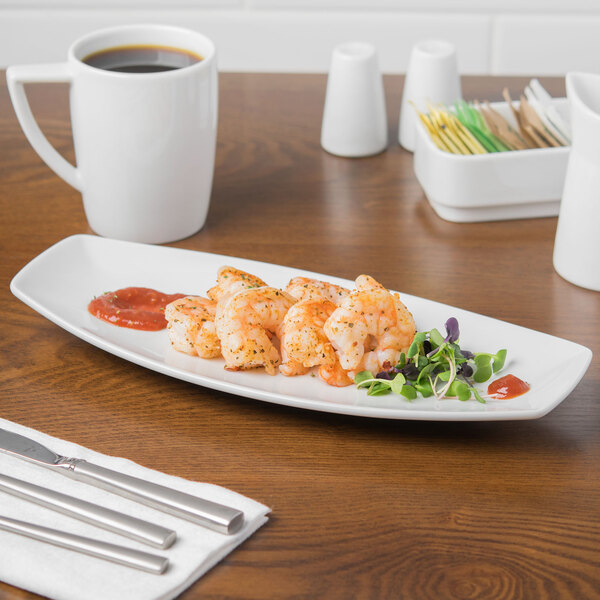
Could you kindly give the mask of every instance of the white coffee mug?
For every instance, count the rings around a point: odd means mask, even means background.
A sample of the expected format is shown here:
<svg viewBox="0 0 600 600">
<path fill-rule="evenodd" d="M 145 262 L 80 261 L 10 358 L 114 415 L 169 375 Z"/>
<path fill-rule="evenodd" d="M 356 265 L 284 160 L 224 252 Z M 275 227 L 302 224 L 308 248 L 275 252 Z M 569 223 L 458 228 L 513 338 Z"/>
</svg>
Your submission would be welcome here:
<svg viewBox="0 0 600 600">
<path fill-rule="evenodd" d="M 214 167 L 218 111 L 218 85 L 215 47 L 210 39 L 193 31 L 165 25 L 135 25 L 109 28 L 88 34 L 73 43 L 65 63 L 13 66 L 7 69 L 8 88 L 18 119 L 29 141 L 44 161 L 63 179 L 82 193 L 85 212 L 90 226 L 98 235 L 125 240 L 150 243 L 166 243 L 192 235 L 204 226 L 209 205 Z M 72 130 L 77 167 L 73 166 L 54 149 L 42 133 L 31 112 L 23 84 L 32 82 L 69 82 Z M 82 61 L 87 57 L 103 50 L 131 46 L 167 47 L 200 56 L 202 60 L 188 66 L 162 72 L 134 73 L 117 72 L 91 66 Z"/>
</svg>

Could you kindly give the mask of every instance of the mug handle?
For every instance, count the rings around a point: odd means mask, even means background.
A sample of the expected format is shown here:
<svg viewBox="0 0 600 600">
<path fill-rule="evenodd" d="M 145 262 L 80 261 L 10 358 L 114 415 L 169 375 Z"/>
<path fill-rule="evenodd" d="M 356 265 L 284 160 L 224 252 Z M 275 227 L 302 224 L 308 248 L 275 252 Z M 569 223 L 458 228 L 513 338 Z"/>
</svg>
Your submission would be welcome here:
<svg viewBox="0 0 600 600">
<path fill-rule="evenodd" d="M 50 64 L 10 66 L 7 70 L 6 75 L 9 93 L 19 122 L 25 134 L 33 148 L 52 170 L 73 187 L 81 192 L 81 176 L 80 171 L 63 157 L 50 143 L 42 132 L 34 117 L 29 104 L 24 87 L 24 83 L 45 82 L 72 82 L 73 76 L 68 63 L 50 63 Z"/>
</svg>

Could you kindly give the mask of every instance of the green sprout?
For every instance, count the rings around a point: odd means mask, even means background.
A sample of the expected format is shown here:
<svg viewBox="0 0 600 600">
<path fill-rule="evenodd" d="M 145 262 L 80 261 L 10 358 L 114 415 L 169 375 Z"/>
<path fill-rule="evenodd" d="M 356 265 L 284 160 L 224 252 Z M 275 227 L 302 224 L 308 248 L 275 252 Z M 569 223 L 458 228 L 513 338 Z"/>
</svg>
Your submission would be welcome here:
<svg viewBox="0 0 600 600">
<path fill-rule="evenodd" d="M 488 380 L 503 368 L 506 361 L 507 352 L 504 348 L 495 354 L 487 353 L 472 353 L 461 348 L 458 343 L 459 334 L 458 323 L 455 318 L 450 318 L 446 323 L 446 338 L 436 329 L 416 333 L 411 344 L 406 353 L 402 353 L 397 364 L 389 369 L 375 375 L 370 371 L 363 371 L 356 374 L 354 381 L 358 389 L 367 389 L 367 395 L 374 396 L 392 393 L 400 395 L 412 402 L 419 395 L 425 398 L 433 396 L 437 399 L 457 399 L 464 402 L 473 399 L 481 403 L 485 403 L 484 395 L 474 386 Z"/>
</svg>

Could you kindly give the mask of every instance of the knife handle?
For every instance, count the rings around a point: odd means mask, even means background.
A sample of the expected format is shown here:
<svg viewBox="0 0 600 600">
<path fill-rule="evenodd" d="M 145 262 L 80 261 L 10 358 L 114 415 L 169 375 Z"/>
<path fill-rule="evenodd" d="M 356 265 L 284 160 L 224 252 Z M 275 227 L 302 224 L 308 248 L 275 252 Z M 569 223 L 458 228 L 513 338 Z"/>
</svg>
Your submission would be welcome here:
<svg viewBox="0 0 600 600">
<path fill-rule="evenodd" d="M 163 574 L 168 566 L 168 559 L 162 556 L 151 554 L 130 548 L 104 542 L 90 538 L 76 535 L 18 520 L 0 516 L 0 529 L 19 534 L 41 541 L 134 568 L 157 574 Z"/>
<path fill-rule="evenodd" d="M 0 474 L 0 491 L 5 492 L 86 522 L 141 542 L 165 549 L 171 546 L 176 538 L 176 533 L 169 529 L 86 501 L 15 478 Z"/>
<path fill-rule="evenodd" d="M 231 534 L 236 532 L 242 526 L 244 518 L 243 512 L 236 509 L 153 483 L 90 463 L 84 460 L 77 459 L 70 462 L 69 469 L 61 471 L 77 479 L 98 486 L 117 494 L 134 500 L 162 511 L 207 527 L 220 533 Z"/>
</svg>

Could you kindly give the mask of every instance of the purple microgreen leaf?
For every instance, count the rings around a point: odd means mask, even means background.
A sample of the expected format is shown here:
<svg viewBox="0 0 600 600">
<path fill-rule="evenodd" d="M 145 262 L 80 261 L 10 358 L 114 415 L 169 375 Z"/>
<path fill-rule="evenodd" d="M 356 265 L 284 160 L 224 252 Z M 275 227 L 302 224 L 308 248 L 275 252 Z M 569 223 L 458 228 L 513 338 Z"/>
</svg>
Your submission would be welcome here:
<svg viewBox="0 0 600 600">
<path fill-rule="evenodd" d="M 392 380 L 392 378 L 389 371 L 380 371 L 376 376 L 377 380 L 378 379 Z"/>
<path fill-rule="evenodd" d="M 474 372 L 472 367 L 466 363 L 462 363 L 464 364 L 461 364 L 457 371 L 458 374 L 468 378 L 473 376 L 473 372 Z"/>
<path fill-rule="evenodd" d="M 409 363 L 399 371 L 408 379 L 413 380 L 417 378 L 419 374 L 419 370 L 413 363 Z"/>
<path fill-rule="evenodd" d="M 458 341 L 460 333 L 457 319 L 454 317 L 450 317 L 445 324 L 447 335 L 444 341 L 452 343 Z"/>
</svg>

